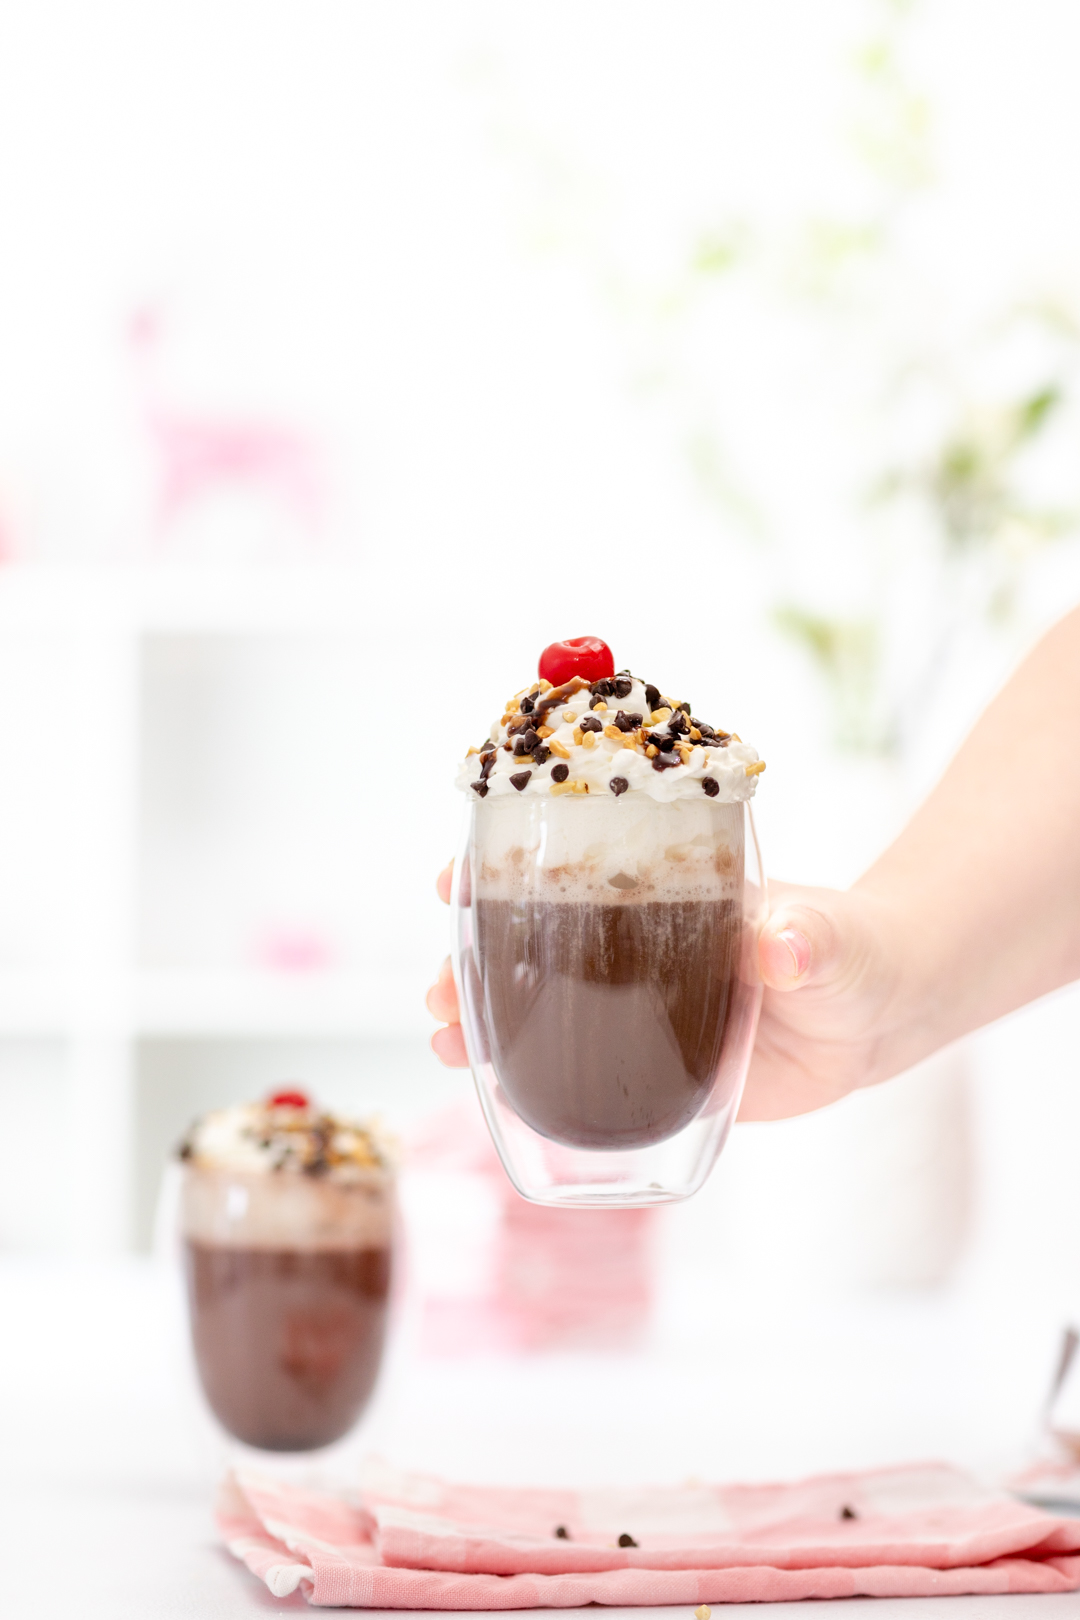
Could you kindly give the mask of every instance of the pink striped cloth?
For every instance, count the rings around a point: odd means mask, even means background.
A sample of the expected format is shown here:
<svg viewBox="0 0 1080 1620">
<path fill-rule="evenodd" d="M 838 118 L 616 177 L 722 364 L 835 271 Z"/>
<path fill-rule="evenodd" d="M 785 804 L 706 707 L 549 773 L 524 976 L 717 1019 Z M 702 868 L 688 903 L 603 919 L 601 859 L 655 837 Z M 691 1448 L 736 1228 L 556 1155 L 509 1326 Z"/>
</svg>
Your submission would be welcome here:
<svg viewBox="0 0 1080 1620">
<path fill-rule="evenodd" d="M 354 1496 L 322 1494 L 243 1473 L 230 1476 L 223 1489 L 216 1520 L 228 1547 L 278 1597 L 301 1589 L 311 1604 L 385 1608 L 494 1610 L 543 1607 L 687 1605 L 816 1598 L 1060 1592 L 1080 1589 L 1080 1521 L 1058 1517 L 981 1486 L 947 1465 L 929 1464 L 868 1473 L 827 1476 L 792 1484 L 586 1490 L 511 1489 L 455 1485 L 380 1468 Z"/>
</svg>

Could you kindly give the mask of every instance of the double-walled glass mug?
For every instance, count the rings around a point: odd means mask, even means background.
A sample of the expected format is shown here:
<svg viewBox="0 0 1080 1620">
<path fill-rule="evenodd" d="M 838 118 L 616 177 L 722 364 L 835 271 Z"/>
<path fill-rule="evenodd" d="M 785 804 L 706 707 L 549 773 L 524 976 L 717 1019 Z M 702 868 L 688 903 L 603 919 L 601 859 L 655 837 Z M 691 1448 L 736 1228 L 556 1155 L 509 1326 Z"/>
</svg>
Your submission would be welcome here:
<svg viewBox="0 0 1080 1620">
<path fill-rule="evenodd" d="M 702 797 L 659 802 L 645 794 L 476 797 L 454 874 L 455 972 L 467 1050 L 484 1112 L 503 1164 L 519 1193 L 536 1202 L 567 1206 L 639 1205 L 685 1199 L 702 1185 L 721 1150 L 739 1105 L 756 1029 L 762 989 L 756 966 L 756 936 L 764 915 L 765 885 L 750 806 Z"/>
<path fill-rule="evenodd" d="M 272 1451 L 300 1451 L 326 1446 L 346 1434 L 361 1415 L 374 1388 L 382 1356 L 389 1307 L 395 1204 L 392 1173 L 375 1167 L 345 1183 L 291 1169 L 245 1172 L 187 1162 L 182 1166 L 181 1227 L 192 1338 L 200 1381 L 210 1407 L 227 1431 L 248 1445 Z"/>
</svg>

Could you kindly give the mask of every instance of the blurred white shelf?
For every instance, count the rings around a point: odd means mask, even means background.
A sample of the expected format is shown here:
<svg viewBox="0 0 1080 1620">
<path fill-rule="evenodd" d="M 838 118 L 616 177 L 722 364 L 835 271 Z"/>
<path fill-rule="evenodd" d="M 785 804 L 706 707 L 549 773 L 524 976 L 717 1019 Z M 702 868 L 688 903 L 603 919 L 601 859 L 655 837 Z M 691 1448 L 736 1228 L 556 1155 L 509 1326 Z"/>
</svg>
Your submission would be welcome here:
<svg viewBox="0 0 1080 1620">
<path fill-rule="evenodd" d="M 423 987 L 412 977 L 347 973 L 324 973 L 301 976 L 254 972 L 214 973 L 143 972 L 136 980 L 134 1024 L 139 1036 L 297 1036 L 354 1037 L 423 1035 L 432 1026 L 423 1006 Z"/>
<path fill-rule="evenodd" d="M 424 1036 L 432 1027 L 423 1007 L 423 986 L 411 977 L 354 973 L 286 975 L 254 971 L 232 973 L 146 971 L 87 978 L 11 973 L 0 974 L 0 1038 L 58 1039 L 99 1032 L 134 1037 L 292 1037 L 359 1038 Z"/>
<path fill-rule="evenodd" d="M 380 586 L 364 566 L 322 563 L 234 567 L 147 563 L 102 567 L 16 565 L 0 569 L 0 629 L 26 632 L 70 629 L 122 633 L 278 633 L 360 628 L 370 625 Z"/>
</svg>

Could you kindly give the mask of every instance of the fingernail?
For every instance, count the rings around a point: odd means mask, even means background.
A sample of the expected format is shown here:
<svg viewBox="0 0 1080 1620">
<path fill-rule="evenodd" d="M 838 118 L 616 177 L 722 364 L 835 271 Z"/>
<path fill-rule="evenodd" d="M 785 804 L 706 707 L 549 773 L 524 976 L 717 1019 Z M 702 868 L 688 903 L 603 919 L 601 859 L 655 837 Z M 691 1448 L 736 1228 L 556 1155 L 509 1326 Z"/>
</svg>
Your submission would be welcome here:
<svg viewBox="0 0 1080 1620">
<path fill-rule="evenodd" d="M 784 943 L 791 955 L 793 964 L 793 977 L 799 978 L 808 970 L 811 958 L 811 946 L 806 937 L 796 930 L 789 928 L 779 932 L 775 937 Z"/>
</svg>

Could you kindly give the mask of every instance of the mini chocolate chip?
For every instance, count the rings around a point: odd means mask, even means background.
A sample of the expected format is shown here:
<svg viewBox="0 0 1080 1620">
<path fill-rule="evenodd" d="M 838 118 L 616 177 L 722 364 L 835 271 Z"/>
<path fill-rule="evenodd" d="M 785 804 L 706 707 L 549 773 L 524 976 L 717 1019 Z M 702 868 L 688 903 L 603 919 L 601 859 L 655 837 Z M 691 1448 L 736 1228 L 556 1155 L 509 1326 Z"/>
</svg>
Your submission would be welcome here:
<svg viewBox="0 0 1080 1620">
<path fill-rule="evenodd" d="M 613 724 L 621 731 L 628 732 L 635 730 L 642 724 L 643 716 L 639 714 L 633 714 L 627 715 L 621 708 L 617 713 Z"/>
<path fill-rule="evenodd" d="M 614 687 L 614 691 L 613 695 L 618 699 L 624 699 L 629 696 L 633 685 L 632 679 L 628 676 L 618 676 L 613 683 Z"/>
<path fill-rule="evenodd" d="M 480 798 L 485 797 L 489 791 L 487 781 L 477 780 L 470 784 L 472 790 L 476 792 Z"/>
<path fill-rule="evenodd" d="M 605 704 L 605 699 L 602 694 L 596 693 L 590 700 L 589 706 L 590 710 L 597 708 L 600 704 Z"/>
<path fill-rule="evenodd" d="M 662 753 L 670 753 L 675 747 L 675 738 L 670 735 L 665 735 L 655 731 L 650 734 L 652 742 L 659 748 Z"/>
<path fill-rule="evenodd" d="M 526 696 L 521 699 L 520 704 L 520 709 L 521 713 L 528 715 L 532 713 L 534 708 L 534 700 L 530 697 Z"/>
<path fill-rule="evenodd" d="M 689 728 L 688 720 L 681 709 L 676 709 L 673 713 L 668 722 L 668 729 L 675 735 L 682 734 L 688 732 Z"/>
<path fill-rule="evenodd" d="M 609 781 L 609 788 L 616 797 L 626 792 L 629 786 L 628 780 L 624 777 L 620 776 L 613 776 Z"/>
<path fill-rule="evenodd" d="M 552 768 L 551 777 L 552 781 L 557 782 L 563 782 L 569 777 L 569 767 L 564 763 L 559 763 Z"/>
<path fill-rule="evenodd" d="M 527 752 L 532 752 L 540 740 L 537 732 L 533 729 L 529 729 L 524 735 L 525 748 Z"/>
<path fill-rule="evenodd" d="M 603 729 L 603 723 L 600 719 L 593 715 L 589 715 L 582 718 L 580 725 L 582 732 L 587 732 L 600 733 Z"/>
<path fill-rule="evenodd" d="M 706 776 L 702 779 L 702 787 L 707 796 L 714 797 L 718 795 L 719 791 L 719 782 L 714 778 Z"/>
<path fill-rule="evenodd" d="M 518 792 L 523 791 L 530 779 L 533 771 L 527 770 L 512 774 L 509 779 L 511 783 Z"/>
<path fill-rule="evenodd" d="M 533 752 L 534 761 L 536 765 L 542 765 L 550 756 L 551 750 L 543 745 L 538 745 Z"/>
<path fill-rule="evenodd" d="M 613 695 L 613 690 L 614 684 L 609 678 L 603 678 L 591 684 L 590 691 L 594 697 L 605 699 Z"/>
<path fill-rule="evenodd" d="M 508 736 L 526 732 L 534 723 L 530 717 L 526 716 L 518 716 L 511 720 L 507 726 L 507 732 Z"/>
<path fill-rule="evenodd" d="M 621 1548 L 635 1548 L 639 1545 L 633 1537 L 627 1533 L 622 1533 L 618 1538 L 618 1546 Z"/>
<path fill-rule="evenodd" d="M 523 755 L 529 751 L 526 746 L 525 739 L 522 735 L 514 738 L 513 749 L 513 753 L 515 757 Z"/>
<path fill-rule="evenodd" d="M 485 782 L 493 770 L 496 759 L 496 754 L 491 754 L 484 757 L 481 768 L 479 781 Z"/>
<path fill-rule="evenodd" d="M 554 1531 L 555 1538 L 563 1540 L 570 1540 L 571 1538 L 567 1527 L 563 1525 L 557 1525 Z"/>
<path fill-rule="evenodd" d="M 646 699 L 652 711 L 660 707 L 660 694 L 658 688 L 648 683 L 645 688 Z"/>
<path fill-rule="evenodd" d="M 682 759 L 667 752 L 661 752 L 651 761 L 653 770 L 661 772 L 666 769 L 679 767 Z"/>
<path fill-rule="evenodd" d="M 854 1520 L 858 1518 L 858 1514 L 853 1508 L 848 1505 L 844 1505 L 841 1510 L 840 1517 L 843 1520 Z"/>
</svg>

